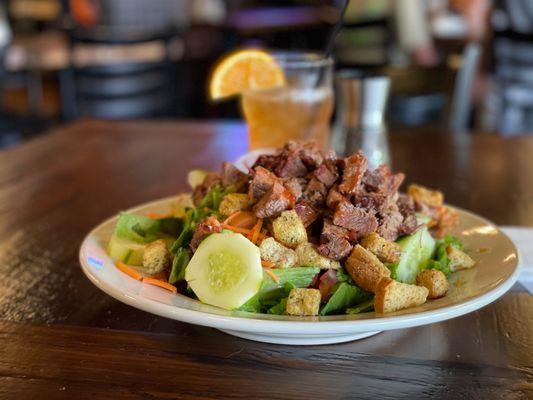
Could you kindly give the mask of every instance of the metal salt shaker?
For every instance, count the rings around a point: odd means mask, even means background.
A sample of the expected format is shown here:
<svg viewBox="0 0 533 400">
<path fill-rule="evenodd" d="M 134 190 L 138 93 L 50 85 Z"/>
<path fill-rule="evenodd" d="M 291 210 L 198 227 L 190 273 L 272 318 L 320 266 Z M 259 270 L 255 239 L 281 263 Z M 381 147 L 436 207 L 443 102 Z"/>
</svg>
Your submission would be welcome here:
<svg viewBox="0 0 533 400">
<path fill-rule="evenodd" d="M 384 119 L 384 115 L 390 87 L 390 78 L 385 76 L 365 76 L 357 70 L 345 70 L 339 72 L 336 77 L 337 95 L 337 112 L 332 141 L 332 146 L 338 154 L 349 155 L 361 149 L 368 159 L 368 166 L 371 170 L 381 164 L 390 164 L 390 159 L 386 127 Z"/>
</svg>

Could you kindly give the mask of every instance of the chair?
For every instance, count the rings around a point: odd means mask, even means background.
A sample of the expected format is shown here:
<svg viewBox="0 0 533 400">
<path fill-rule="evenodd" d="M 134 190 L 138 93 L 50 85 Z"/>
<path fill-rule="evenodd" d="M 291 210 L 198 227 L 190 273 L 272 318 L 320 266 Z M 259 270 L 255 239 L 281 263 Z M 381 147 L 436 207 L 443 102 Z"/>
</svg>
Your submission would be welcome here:
<svg viewBox="0 0 533 400">
<path fill-rule="evenodd" d="M 504 37 L 495 39 L 495 75 L 500 104 L 496 129 L 503 135 L 510 135 L 531 132 L 533 125 L 533 47 L 530 42 L 523 40 L 512 40 Z"/>
<path fill-rule="evenodd" d="M 478 67 L 482 49 L 480 43 L 468 43 L 463 52 L 461 64 L 455 79 L 453 95 L 452 94 L 451 108 L 449 118 L 449 130 L 453 133 L 466 133 L 469 129 L 469 125 L 472 109 L 472 90 L 476 74 Z"/>
<path fill-rule="evenodd" d="M 168 116 L 172 114 L 175 95 L 175 70 L 168 54 L 169 43 L 177 34 L 173 31 L 154 34 L 106 29 L 95 29 L 91 31 L 75 31 L 70 38 L 73 57 L 72 67 L 62 72 L 60 76 L 62 106 L 64 119 L 71 119 L 82 116 L 109 119 L 125 119 Z"/>
</svg>

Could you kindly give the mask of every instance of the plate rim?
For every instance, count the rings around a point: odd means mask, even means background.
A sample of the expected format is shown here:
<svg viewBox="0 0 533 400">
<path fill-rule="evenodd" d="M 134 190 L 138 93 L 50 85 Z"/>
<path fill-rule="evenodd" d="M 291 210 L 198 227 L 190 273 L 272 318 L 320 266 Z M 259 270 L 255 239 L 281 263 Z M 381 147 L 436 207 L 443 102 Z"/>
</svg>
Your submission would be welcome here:
<svg viewBox="0 0 533 400">
<path fill-rule="evenodd" d="M 82 270 L 88 279 L 98 288 L 108 295 L 128 305 L 156 315 L 188 323 L 226 330 L 262 333 L 293 334 L 297 333 L 302 334 L 312 326 L 313 332 L 307 332 L 311 335 L 322 334 L 335 334 L 380 331 L 412 327 L 443 321 L 464 315 L 481 308 L 489 304 L 505 294 L 516 282 L 521 271 L 520 254 L 512 240 L 495 224 L 483 217 L 459 207 L 451 206 L 455 209 L 481 220 L 486 224 L 491 226 L 507 239 L 516 255 L 514 270 L 508 278 L 486 292 L 460 303 L 418 313 L 365 319 L 318 321 L 310 319 L 306 320 L 276 320 L 258 319 L 253 317 L 231 316 L 218 315 L 167 304 L 146 297 L 132 296 L 96 277 L 91 271 L 85 260 L 85 255 L 89 241 L 99 229 L 118 217 L 118 213 L 106 219 L 91 230 L 83 239 L 79 252 L 79 260 Z M 146 202 L 127 209 L 122 212 L 130 212 L 153 205 L 175 200 L 177 196 L 168 196 L 163 198 Z"/>
</svg>

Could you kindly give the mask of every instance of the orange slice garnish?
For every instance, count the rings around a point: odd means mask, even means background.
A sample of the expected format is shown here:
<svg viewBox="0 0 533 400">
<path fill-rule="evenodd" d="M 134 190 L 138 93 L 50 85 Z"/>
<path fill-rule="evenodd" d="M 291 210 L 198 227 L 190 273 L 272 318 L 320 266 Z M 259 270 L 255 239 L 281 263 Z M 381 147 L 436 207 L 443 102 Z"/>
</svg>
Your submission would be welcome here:
<svg viewBox="0 0 533 400">
<path fill-rule="evenodd" d="M 283 71 L 274 58 L 268 53 L 264 51 L 247 49 L 234 52 L 225 57 L 217 64 L 212 73 L 209 86 L 209 94 L 212 100 L 216 100 L 221 99 L 242 93 L 248 90 L 256 90 L 272 88 L 285 85 L 285 79 Z"/>
</svg>

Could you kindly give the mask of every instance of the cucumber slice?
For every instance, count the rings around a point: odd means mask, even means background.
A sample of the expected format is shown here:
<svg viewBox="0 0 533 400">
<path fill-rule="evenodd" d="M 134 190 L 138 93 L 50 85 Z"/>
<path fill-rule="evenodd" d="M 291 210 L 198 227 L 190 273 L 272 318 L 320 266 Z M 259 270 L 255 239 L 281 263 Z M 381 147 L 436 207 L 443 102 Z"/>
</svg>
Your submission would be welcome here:
<svg viewBox="0 0 533 400">
<path fill-rule="evenodd" d="M 189 186 L 193 189 L 194 189 L 202 184 L 207 174 L 207 171 L 198 169 L 194 169 L 189 172 L 187 178 Z"/>
<path fill-rule="evenodd" d="M 202 242 L 194 254 L 185 271 L 185 279 L 201 302 L 230 310 L 240 307 L 259 291 L 263 280 L 263 273 L 261 265 L 259 248 L 241 234 L 229 233 L 222 234 L 212 234 Z"/>
<path fill-rule="evenodd" d="M 108 253 L 111 258 L 116 262 L 120 261 L 126 264 L 138 266 L 142 266 L 143 255 L 146 245 L 131 240 L 120 238 L 114 235 L 113 234 L 108 245 Z"/>
<path fill-rule="evenodd" d="M 434 238 L 430 234 L 427 228 L 422 228 L 411 235 L 404 237 L 396 242 L 402 247 L 402 253 L 399 262 L 389 266 L 392 273 L 392 278 L 400 282 L 411 284 L 415 282 L 417 273 L 426 268 L 435 250 L 436 243 Z"/>
</svg>

